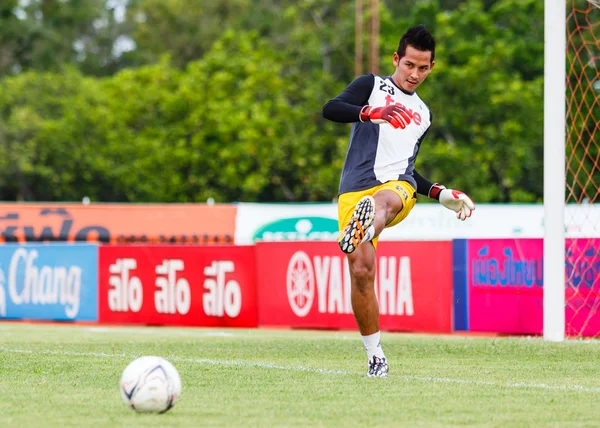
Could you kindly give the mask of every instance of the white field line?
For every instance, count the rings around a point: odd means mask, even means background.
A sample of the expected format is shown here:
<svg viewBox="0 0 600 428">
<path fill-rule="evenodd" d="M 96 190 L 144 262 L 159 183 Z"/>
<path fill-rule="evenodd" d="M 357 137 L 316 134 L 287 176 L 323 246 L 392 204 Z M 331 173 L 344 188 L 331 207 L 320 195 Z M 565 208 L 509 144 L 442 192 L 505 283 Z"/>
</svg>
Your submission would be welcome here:
<svg viewBox="0 0 600 428">
<path fill-rule="evenodd" d="M 490 381 L 438 377 L 403 375 L 390 375 L 390 377 L 405 380 L 411 380 L 429 383 L 443 383 L 498 387 L 503 388 L 536 389 L 558 391 L 568 391 L 592 393 L 600 393 L 600 387 L 586 387 L 578 385 L 552 385 L 541 383 L 509 382 L 505 383 Z M 364 376 L 364 374 L 342 370 L 336 370 L 299 366 L 284 366 L 271 363 L 261 362 L 226 360 L 204 359 L 169 356 L 168 360 L 205 365 L 230 366 L 274 370 L 305 372 L 329 375 L 356 376 Z M 114 354 L 87 352 L 58 351 L 46 350 L 37 351 L 0 347 L 0 352 L 17 354 L 50 355 L 107 358 L 122 358 L 132 360 L 138 357 L 138 355 L 122 354 Z"/>
<path fill-rule="evenodd" d="M 143 329 L 121 328 L 87 327 L 85 330 L 92 333 L 128 334 L 151 335 L 183 336 L 200 337 L 235 337 L 238 333 L 219 331 L 192 331 L 188 332 L 181 330 L 169 330 L 161 331 L 153 329 Z M 240 336 L 246 337 L 247 335 L 240 334 Z"/>
<path fill-rule="evenodd" d="M 225 338 L 240 337 L 247 339 L 255 339 L 262 340 L 266 337 L 262 335 L 233 329 L 227 331 L 192 329 L 156 328 L 146 327 L 122 327 L 118 326 L 112 327 L 85 327 L 79 326 L 61 325 L 60 328 L 81 331 L 98 334 L 124 334 L 147 335 L 163 336 L 172 337 L 176 336 L 185 337 L 221 337 Z M 303 335 L 301 331 L 295 330 L 273 330 L 274 334 L 268 338 L 273 339 L 278 339 L 284 337 L 288 337 L 293 334 L 293 339 L 306 340 L 325 340 L 360 341 L 360 337 L 358 333 L 354 334 L 315 334 L 307 330 L 307 334 Z M 0 330 L 1 334 L 22 334 L 15 330 L 14 326 L 9 324 L 3 325 L 0 321 Z"/>
<path fill-rule="evenodd" d="M 325 374 L 334 375 L 356 375 L 356 373 L 340 370 L 335 370 L 323 369 L 299 366 L 283 366 L 269 363 L 261 362 L 221 360 L 205 359 L 189 358 L 173 356 L 165 357 L 170 361 L 176 361 L 209 365 L 233 366 L 244 367 L 294 371 L 300 371 Z M 88 357 L 111 358 L 124 358 L 132 360 L 140 356 L 139 355 L 98 353 L 88 352 L 55 351 L 47 350 L 36 351 L 6 348 L 0 346 L 0 352 L 24 354 L 30 354 L 75 356 Z"/>
<path fill-rule="evenodd" d="M 247 333 L 243 331 L 223 331 L 209 330 L 209 331 L 195 330 L 152 329 L 147 327 L 138 328 L 118 327 L 86 327 L 85 330 L 92 333 L 129 334 L 163 335 L 171 337 L 173 336 L 204 337 L 242 337 L 246 339 L 258 339 L 263 340 L 265 337 L 259 334 Z M 317 335 L 310 333 L 306 335 L 295 334 L 293 339 L 307 339 L 312 340 L 316 339 L 337 340 L 359 340 L 358 332 L 355 336 L 345 335 Z M 269 338 L 279 338 L 284 336 L 287 332 L 284 332 L 279 335 L 269 336 Z"/>
<path fill-rule="evenodd" d="M 215 330 L 207 330 L 191 328 L 180 329 L 171 327 L 159 328 L 153 328 L 148 326 L 130 327 L 115 326 L 99 327 L 88 327 L 77 325 L 59 324 L 59 328 L 81 330 L 93 333 L 128 334 L 145 335 L 195 337 L 238 337 L 263 340 L 265 336 L 233 328 L 227 331 Z M 359 337 L 358 332 L 345 334 L 333 332 L 321 335 L 308 330 L 283 330 L 272 329 L 273 335 L 268 337 L 272 339 L 277 339 L 294 334 L 294 339 L 314 340 L 319 339 L 328 340 L 357 341 Z M 562 344 L 569 345 L 583 345 L 596 346 L 600 345 L 600 339 L 592 338 L 585 339 L 575 338 L 567 338 Z M 496 339 L 491 336 L 446 335 L 442 334 L 437 336 L 439 340 L 453 340 L 457 339 L 482 340 Z M 543 337 L 531 336 L 506 336 L 498 339 L 531 342 L 544 342 Z M 418 339 L 424 337 L 433 337 L 429 334 L 390 332 L 385 332 L 386 335 L 402 336 L 412 339 Z M 3 324 L 0 318 L 0 332 L 11 334 L 14 329 L 14 324 Z"/>
</svg>

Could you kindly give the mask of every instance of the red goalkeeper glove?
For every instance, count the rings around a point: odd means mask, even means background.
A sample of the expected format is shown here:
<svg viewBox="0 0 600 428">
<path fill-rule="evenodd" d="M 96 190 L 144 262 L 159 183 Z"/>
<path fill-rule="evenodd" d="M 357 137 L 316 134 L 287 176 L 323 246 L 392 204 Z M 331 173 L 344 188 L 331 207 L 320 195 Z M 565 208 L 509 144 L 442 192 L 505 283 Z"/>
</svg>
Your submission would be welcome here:
<svg viewBox="0 0 600 428">
<path fill-rule="evenodd" d="M 411 122 L 412 118 L 405 110 L 405 109 L 395 104 L 384 107 L 375 107 L 367 105 L 361 109 L 359 117 L 361 122 L 365 122 L 369 121 L 376 124 L 381 124 L 388 123 L 396 129 L 400 128 L 403 129 Z"/>
<path fill-rule="evenodd" d="M 471 216 L 473 210 L 475 210 L 475 205 L 471 199 L 464 193 L 458 190 L 446 189 L 445 186 L 435 183 L 429 191 L 429 197 L 440 200 L 438 201 L 447 208 L 457 213 L 457 218 L 463 221 L 467 218 Z"/>
</svg>

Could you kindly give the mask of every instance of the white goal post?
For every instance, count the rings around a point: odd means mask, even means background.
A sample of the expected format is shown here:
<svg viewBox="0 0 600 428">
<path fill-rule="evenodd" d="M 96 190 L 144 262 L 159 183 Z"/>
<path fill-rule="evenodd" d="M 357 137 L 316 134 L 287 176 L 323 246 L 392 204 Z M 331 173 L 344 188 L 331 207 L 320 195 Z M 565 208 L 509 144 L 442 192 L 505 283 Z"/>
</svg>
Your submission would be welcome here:
<svg viewBox="0 0 600 428">
<path fill-rule="evenodd" d="M 544 167 L 543 180 L 544 216 L 543 315 L 543 340 L 562 341 L 565 337 L 565 230 L 564 226 L 565 208 L 565 170 L 566 106 L 566 0 L 544 0 Z"/>
</svg>

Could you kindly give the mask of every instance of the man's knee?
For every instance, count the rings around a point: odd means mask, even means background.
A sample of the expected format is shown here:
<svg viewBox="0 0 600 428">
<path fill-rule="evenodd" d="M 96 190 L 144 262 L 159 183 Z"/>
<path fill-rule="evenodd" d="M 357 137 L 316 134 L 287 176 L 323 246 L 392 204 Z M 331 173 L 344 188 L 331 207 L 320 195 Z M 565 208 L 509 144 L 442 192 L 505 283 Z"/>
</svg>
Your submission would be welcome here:
<svg viewBox="0 0 600 428">
<path fill-rule="evenodd" d="M 358 290 L 362 292 L 367 291 L 371 288 L 375 278 L 375 273 L 376 271 L 374 263 L 363 260 L 359 258 L 360 259 L 351 260 L 349 264 L 351 274 L 354 278 Z"/>
</svg>

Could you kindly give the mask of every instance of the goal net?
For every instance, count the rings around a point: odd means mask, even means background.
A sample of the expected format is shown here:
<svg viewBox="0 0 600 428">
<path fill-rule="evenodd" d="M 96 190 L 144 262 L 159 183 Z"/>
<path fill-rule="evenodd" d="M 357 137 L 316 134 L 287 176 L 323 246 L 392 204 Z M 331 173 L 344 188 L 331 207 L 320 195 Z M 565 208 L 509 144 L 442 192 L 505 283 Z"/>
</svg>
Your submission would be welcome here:
<svg viewBox="0 0 600 428">
<path fill-rule="evenodd" d="M 599 0 L 566 0 L 566 130 L 565 134 L 566 204 L 564 215 L 565 225 L 565 333 L 567 337 L 600 337 L 600 7 Z"/>
</svg>

